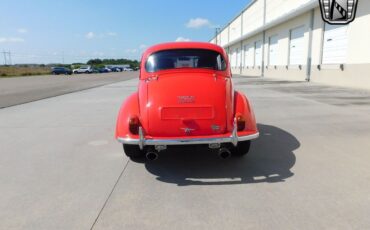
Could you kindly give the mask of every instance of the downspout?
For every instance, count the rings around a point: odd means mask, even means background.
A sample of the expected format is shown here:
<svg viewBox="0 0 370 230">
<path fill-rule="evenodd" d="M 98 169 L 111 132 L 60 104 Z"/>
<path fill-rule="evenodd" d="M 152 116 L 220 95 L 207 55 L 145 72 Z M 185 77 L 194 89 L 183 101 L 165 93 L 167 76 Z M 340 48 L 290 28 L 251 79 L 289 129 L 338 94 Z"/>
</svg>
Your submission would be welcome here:
<svg viewBox="0 0 370 230">
<path fill-rule="evenodd" d="M 219 35 L 219 44 L 220 42 L 219 46 L 222 46 L 222 31 L 220 28 Z"/>
<path fill-rule="evenodd" d="M 232 58 L 230 52 L 230 45 L 229 47 L 230 41 L 230 24 L 231 26 L 230 22 L 227 27 L 228 31 L 227 30 L 228 33 L 227 38 L 228 40 L 227 45 L 228 43 L 227 52 L 230 60 L 231 62 Z"/>
<path fill-rule="evenodd" d="M 261 77 L 264 77 L 265 71 L 265 36 L 266 32 L 267 31 L 263 30 L 263 34 L 262 49 L 262 60 L 261 73 Z M 266 0 L 264 0 L 263 18 L 263 27 L 265 26 L 266 22 Z"/>
<path fill-rule="evenodd" d="M 309 33 L 309 41 L 308 45 L 307 60 L 306 77 L 306 79 L 305 80 L 309 82 L 311 80 L 312 62 L 312 49 L 313 35 L 314 17 L 314 9 L 312 9 L 310 15 Z"/>
<path fill-rule="evenodd" d="M 230 42 L 230 25 L 231 25 L 229 22 L 228 27 L 228 45 Z"/>
<path fill-rule="evenodd" d="M 216 34 L 215 40 L 217 46 L 218 44 L 218 28 L 216 28 L 215 31 L 215 36 Z"/>
<path fill-rule="evenodd" d="M 241 54 L 240 59 L 240 75 L 242 75 L 243 65 L 244 61 L 244 57 L 245 55 L 243 53 L 243 39 L 241 42 L 240 56 Z M 241 14 L 241 38 L 243 35 L 243 26 L 244 10 Z"/>
</svg>

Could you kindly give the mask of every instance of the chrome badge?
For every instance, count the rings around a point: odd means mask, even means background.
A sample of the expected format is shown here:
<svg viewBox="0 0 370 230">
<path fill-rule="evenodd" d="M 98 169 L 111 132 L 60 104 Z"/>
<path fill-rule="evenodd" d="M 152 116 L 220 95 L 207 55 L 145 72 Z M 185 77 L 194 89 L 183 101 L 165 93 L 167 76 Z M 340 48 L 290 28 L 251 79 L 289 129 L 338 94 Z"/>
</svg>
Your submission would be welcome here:
<svg viewBox="0 0 370 230">
<path fill-rule="evenodd" d="M 185 133 L 185 134 L 189 135 L 190 134 L 194 131 L 195 131 L 195 129 L 187 128 L 181 128 Z"/>
<path fill-rule="evenodd" d="M 194 103 L 195 101 L 195 96 L 178 96 L 178 103 L 181 104 L 185 104 Z"/>
<path fill-rule="evenodd" d="M 220 126 L 218 125 L 212 125 L 211 128 L 214 132 L 220 131 Z"/>
<path fill-rule="evenodd" d="M 319 0 L 321 9 L 322 17 L 325 22 L 336 25 L 336 24 L 341 25 L 347 24 L 353 21 L 354 21 L 356 13 L 358 2 L 358 0 Z"/>
</svg>

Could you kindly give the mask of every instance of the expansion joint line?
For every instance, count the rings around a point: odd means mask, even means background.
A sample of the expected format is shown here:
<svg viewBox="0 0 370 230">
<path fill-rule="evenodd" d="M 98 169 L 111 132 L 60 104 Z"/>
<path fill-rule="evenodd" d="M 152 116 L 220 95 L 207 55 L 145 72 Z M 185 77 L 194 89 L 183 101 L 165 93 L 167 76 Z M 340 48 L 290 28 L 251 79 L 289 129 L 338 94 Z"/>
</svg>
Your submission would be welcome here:
<svg viewBox="0 0 370 230">
<path fill-rule="evenodd" d="M 116 181 L 111 191 L 108 196 L 99 212 L 90 229 L 91 230 L 93 229 L 101 215 L 107 204 L 114 191 L 118 184 L 118 183 L 122 177 L 130 161 L 130 158 L 125 165 L 122 171 Z"/>
</svg>

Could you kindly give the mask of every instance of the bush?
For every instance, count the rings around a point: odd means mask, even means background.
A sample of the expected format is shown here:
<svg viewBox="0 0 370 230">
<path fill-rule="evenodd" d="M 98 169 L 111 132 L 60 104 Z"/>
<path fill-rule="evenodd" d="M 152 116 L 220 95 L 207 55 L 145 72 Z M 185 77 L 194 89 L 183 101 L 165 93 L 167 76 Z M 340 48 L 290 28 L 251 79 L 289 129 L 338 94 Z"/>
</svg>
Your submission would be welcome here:
<svg viewBox="0 0 370 230">
<path fill-rule="evenodd" d="M 42 67 L 32 67 L 12 66 L 7 66 L 9 67 L 4 66 L 0 66 L 0 77 L 10 77 L 23 76 L 42 75 L 50 74 L 50 68 Z"/>
</svg>

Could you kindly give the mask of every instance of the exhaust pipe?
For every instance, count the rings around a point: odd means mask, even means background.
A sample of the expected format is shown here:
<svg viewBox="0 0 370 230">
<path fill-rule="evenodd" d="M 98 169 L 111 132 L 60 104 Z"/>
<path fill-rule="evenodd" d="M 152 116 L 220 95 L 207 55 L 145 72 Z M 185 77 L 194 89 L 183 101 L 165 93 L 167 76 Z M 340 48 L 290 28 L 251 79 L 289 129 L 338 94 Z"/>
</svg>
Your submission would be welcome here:
<svg viewBox="0 0 370 230">
<path fill-rule="evenodd" d="M 219 151 L 218 155 L 223 159 L 227 159 L 231 157 L 231 153 L 229 149 L 225 148 L 220 148 Z"/>
<path fill-rule="evenodd" d="M 158 154 L 157 153 L 153 151 L 149 151 L 148 153 L 147 151 L 146 157 L 148 160 L 153 161 L 157 160 L 158 158 Z"/>
</svg>

